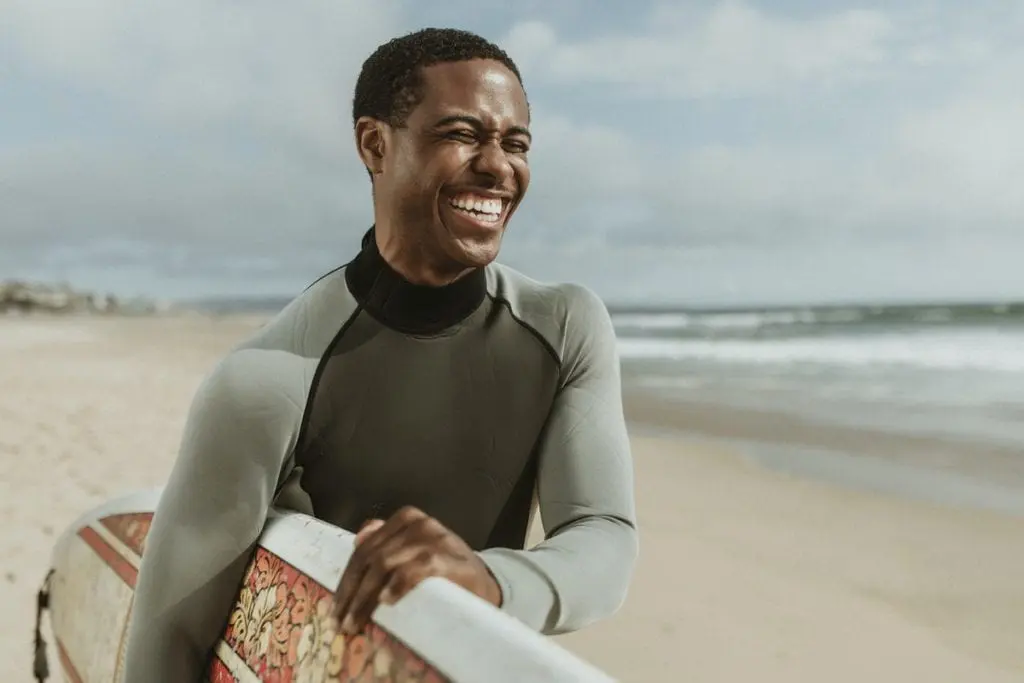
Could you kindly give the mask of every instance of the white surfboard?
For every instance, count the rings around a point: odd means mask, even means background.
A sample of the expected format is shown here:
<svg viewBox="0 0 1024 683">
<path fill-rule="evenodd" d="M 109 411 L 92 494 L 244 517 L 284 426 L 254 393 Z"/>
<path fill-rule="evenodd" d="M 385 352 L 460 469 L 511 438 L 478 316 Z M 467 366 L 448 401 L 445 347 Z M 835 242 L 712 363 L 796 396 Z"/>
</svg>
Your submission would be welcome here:
<svg viewBox="0 0 1024 683">
<path fill-rule="evenodd" d="M 354 546 L 352 534 L 307 516 L 290 512 L 271 515 L 247 570 L 223 636 L 215 648 L 206 679 L 214 683 L 365 681 L 395 682 L 418 681 L 465 683 L 611 683 L 613 679 L 484 601 L 443 579 L 428 579 L 393 606 L 380 606 L 364 632 L 348 638 L 339 632 L 331 615 L 333 593 Z M 160 491 L 151 491 L 116 499 L 87 513 L 62 534 L 55 547 L 50 581 L 50 615 L 57 661 L 67 683 L 107 683 L 120 680 L 124 633 L 146 537 Z"/>
</svg>

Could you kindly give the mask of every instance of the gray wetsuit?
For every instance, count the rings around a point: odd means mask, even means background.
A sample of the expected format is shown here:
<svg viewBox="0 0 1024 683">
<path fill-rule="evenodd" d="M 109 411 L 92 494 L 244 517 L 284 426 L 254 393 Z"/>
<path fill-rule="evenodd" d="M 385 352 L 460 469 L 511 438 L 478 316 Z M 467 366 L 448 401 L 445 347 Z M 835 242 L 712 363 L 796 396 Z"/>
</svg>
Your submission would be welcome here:
<svg viewBox="0 0 1024 683">
<path fill-rule="evenodd" d="M 602 301 L 582 286 L 541 284 L 495 263 L 440 289 L 412 285 L 382 259 L 371 229 L 354 261 L 322 277 L 258 332 L 230 352 L 203 382 L 191 407 L 179 456 L 157 508 L 138 580 L 126 652 L 126 683 L 181 682 L 200 678 L 238 590 L 244 569 L 271 507 L 299 510 L 353 532 L 369 518 L 386 518 L 402 506 L 415 505 L 460 535 L 485 561 L 502 587 L 504 611 L 546 635 L 576 630 L 614 612 L 624 600 L 638 550 L 633 491 L 633 469 L 622 406 L 620 372 L 613 327 Z M 537 501 L 547 539 L 529 550 L 523 547 Z"/>
</svg>

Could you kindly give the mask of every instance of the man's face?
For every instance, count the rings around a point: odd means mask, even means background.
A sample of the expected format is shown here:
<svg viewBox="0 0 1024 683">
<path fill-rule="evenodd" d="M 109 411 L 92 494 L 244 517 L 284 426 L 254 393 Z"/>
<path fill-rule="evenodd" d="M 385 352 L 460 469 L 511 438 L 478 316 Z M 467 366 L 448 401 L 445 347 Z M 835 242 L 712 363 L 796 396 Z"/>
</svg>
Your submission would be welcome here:
<svg viewBox="0 0 1024 683">
<path fill-rule="evenodd" d="M 525 195 L 530 179 L 527 155 L 530 146 L 529 111 L 526 95 L 516 76 L 497 60 L 473 60 L 433 65 L 423 70 L 424 100 L 409 114 L 406 127 L 397 129 L 386 127 L 382 134 L 384 145 L 374 189 L 379 211 L 404 230 L 411 230 L 423 253 L 438 261 L 435 267 L 457 271 L 485 265 L 496 258 L 509 219 Z"/>
</svg>

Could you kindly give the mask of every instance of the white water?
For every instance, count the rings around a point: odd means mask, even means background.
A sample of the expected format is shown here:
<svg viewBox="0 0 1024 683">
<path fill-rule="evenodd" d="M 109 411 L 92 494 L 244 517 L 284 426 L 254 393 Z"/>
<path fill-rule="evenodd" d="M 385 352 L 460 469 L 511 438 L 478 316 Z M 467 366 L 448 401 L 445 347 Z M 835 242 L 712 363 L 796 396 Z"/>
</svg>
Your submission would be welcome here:
<svg viewBox="0 0 1024 683">
<path fill-rule="evenodd" d="M 782 321 L 783 311 L 770 320 L 758 313 L 738 315 L 730 321 L 732 331 L 723 333 L 723 323 L 712 315 L 710 322 L 719 326 L 712 330 L 702 315 L 703 330 L 686 324 L 684 314 L 616 316 L 620 332 L 619 347 L 626 379 L 633 384 L 690 400 L 718 402 L 773 411 L 782 410 L 832 421 L 909 433 L 926 433 L 1019 444 L 1024 455 L 1024 326 L 907 324 L 891 327 Z M 770 336 L 756 336 L 771 326 Z"/>
<path fill-rule="evenodd" d="M 989 328 L 933 328 L 910 332 L 862 333 L 845 336 L 823 336 L 765 339 L 681 339 L 620 337 L 619 350 L 624 360 L 700 361 L 765 365 L 794 365 L 817 364 L 840 367 L 889 366 L 942 370 L 974 370 L 1017 373 L 1024 373 L 1024 331 Z"/>
</svg>

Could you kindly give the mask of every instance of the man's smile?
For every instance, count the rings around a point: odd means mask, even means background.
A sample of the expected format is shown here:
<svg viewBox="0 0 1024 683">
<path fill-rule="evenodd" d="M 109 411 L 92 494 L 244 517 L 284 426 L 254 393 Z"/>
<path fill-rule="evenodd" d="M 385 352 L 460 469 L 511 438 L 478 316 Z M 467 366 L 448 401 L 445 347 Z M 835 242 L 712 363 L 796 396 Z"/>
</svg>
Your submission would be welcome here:
<svg viewBox="0 0 1024 683">
<path fill-rule="evenodd" d="M 447 203 L 453 214 L 467 221 L 484 228 L 492 228 L 501 224 L 511 201 L 508 197 L 480 192 L 461 192 L 448 198 Z"/>
</svg>

